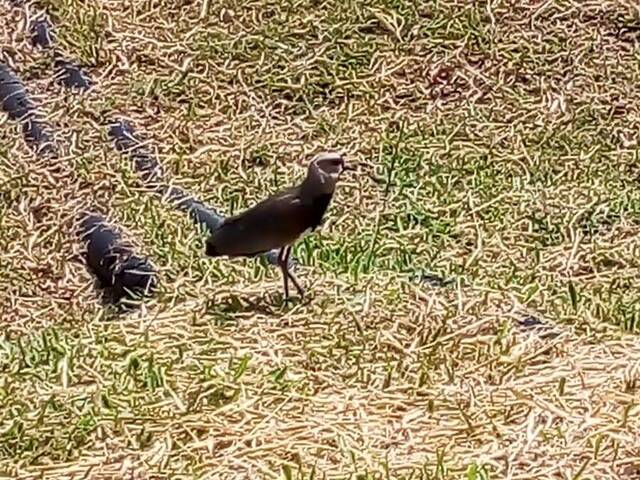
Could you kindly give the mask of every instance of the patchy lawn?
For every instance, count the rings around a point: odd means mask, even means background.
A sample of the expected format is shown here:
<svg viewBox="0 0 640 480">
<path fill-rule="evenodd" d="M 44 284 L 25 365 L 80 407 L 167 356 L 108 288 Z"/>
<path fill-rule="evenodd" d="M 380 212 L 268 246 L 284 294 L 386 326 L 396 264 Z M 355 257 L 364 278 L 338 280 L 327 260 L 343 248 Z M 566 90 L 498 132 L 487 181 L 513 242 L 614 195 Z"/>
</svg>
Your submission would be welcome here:
<svg viewBox="0 0 640 480">
<path fill-rule="evenodd" d="M 0 127 L 0 473 L 16 478 L 178 478 L 393 479 L 591 479 L 640 478 L 640 195 L 638 147 L 640 96 L 640 21 L 637 8 L 620 2 L 316 1 L 45 0 L 25 8 L 0 0 L 0 59 L 15 69 L 50 125 L 62 156 L 55 161 L 36 158 L 25 144 L 19 126 L 2 113 Z M 142 188 L 129 158 L 116 152 L 105 131 L 115 117 L 131 118 L 174 182 L 228 215 L 303 177 L 307 161 L 320 150 L 345 149 L 358 171 L 342 181 L 321 232 L 305 238 L 294 250 L 309 299 L 283 306 L 279 271 L 256 260 L 204 259 L 202 234 L 185 215 Z M 124 313 L 105 305 L 81 257 L 82 247 L 73 231 L 75 216 L 88 201 L 97 206 L 160 271 L 160 291 L 135 312 Z M 69 92 L 52 80 L 51 54 L 30 46 L 27 20 L 42 7 L 50 13 L 60 50 L 83 65 L 95 84 L 85 95 Z"/>
</svg>

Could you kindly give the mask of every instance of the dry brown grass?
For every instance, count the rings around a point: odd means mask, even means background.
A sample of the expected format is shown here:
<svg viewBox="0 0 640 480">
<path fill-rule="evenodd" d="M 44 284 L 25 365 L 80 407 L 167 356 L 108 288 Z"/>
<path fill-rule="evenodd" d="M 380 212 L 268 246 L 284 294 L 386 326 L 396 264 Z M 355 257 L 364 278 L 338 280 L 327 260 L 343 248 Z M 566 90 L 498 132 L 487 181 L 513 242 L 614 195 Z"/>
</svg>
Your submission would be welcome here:
<svg viewBox="0 0 640 480">
<path fill-rule="evenodd" d="M 640 73 L 636 32 L 637 8 L 625 2 L 364 2 L 110 1 L 48 0 L 23 8 L 0 0 L 1 53 L 21 77 L 54 131 L 61 158 L 55 161 L 38 160 L 24 144 L 18 126 L 2 117 L 0 136 L 0 472 L 12 478 L 120 478 L 587 479 L 640 478 L 640 366 L 639 317 L 640 203 L 637 144 Z M 124 115 L 142 131 L 174 181 L 228 214 L 301 177 L 308 156 L 321 149 L 344 148 L 358 166 L 358 174 L 341 185 L 322 232 L 307 239 L 296 251 L 310 300 L 288 307 L 281 305 L 279 273 L 256 262 L 203 259 L 202 236 L 184 215 L 143 189 L 127 158 L 117 153 L 106 137 L 106 124 Z M 123 315 L 101 304 L 73 232 L 73 218 L 88 201 L 105 212 L 160 269 L 161 292 L 137 311 Z M 67 57 L 83 61 L 96 86 L 80 96 L 52 82 L 51 58 L 29 44 L 26 23 L 39 8 L 47 8 L 58 28 L 58 44 Z M 455 280 L 443 288 L 423 282 L 429 272 Z"/>
</svg>

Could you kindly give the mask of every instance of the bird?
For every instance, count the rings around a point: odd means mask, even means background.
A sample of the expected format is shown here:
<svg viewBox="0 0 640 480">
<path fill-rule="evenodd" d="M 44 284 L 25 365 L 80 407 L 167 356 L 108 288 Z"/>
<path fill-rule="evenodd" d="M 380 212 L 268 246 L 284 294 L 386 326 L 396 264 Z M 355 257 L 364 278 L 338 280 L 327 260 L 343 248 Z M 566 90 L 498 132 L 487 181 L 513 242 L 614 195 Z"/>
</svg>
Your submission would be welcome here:
<svg viewBox="0 0 640 480">
<path fill-rule="evenodd" d="M 315 231 L 321 224 L 335 191 L 338 180 L 345 170 L 354 170 L 345 163 L 345 154 L 341 152 L 322 152 L 313 157 L 308 166 L 306 176 L 300 184 L 278 192 L 236 215 L 225 218 L 211 233 L 205 243 L 205 254 L 209 257 L 253 257 L 279 248 L 277 262 L 283 275 L 285 303 L 289 300 L 289 279 L 293 283 L 301 300 L 304 296 L 304 291 L 296 277 L 289 269 L 289 258 L 294 243 L 306 233 Z"/>
</svg>

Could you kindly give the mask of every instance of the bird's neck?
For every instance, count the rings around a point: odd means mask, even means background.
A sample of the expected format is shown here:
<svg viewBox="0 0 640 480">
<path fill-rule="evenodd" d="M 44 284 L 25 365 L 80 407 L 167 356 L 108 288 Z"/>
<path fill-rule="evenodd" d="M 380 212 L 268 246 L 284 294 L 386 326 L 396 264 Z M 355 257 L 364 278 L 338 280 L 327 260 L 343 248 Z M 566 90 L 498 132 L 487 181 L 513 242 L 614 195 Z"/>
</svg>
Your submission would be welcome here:
<svg viewBox="0 0 640 480">
<path fill-rule="evenodd" d="M 308 175 L 302 183 L 300 187 L 300 196 L 302 203 L 309 204 L 313 203 L 316 199 L 333 195 L 335 188 L 335 184 L 327 178 L 324 182 L 318 176 Z"/>
</svg>

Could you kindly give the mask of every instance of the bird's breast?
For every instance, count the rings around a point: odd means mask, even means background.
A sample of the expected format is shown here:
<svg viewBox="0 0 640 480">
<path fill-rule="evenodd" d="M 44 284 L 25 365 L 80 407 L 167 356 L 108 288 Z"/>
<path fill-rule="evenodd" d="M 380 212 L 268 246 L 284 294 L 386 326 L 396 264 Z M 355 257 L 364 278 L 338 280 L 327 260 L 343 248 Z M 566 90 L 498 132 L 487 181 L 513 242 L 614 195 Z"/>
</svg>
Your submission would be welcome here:
<svg viewBox="0 0 640 480">
<path fill-rule="evenodd" d="M 308 226 L 311 230 L 315 230 L 321 223 L 324 215 L 332 198 L 332 194 L 323 194 L 313 198 L 308 207 Z"/>
</svg>

